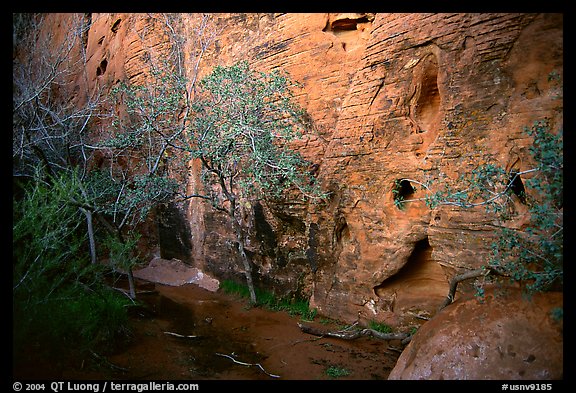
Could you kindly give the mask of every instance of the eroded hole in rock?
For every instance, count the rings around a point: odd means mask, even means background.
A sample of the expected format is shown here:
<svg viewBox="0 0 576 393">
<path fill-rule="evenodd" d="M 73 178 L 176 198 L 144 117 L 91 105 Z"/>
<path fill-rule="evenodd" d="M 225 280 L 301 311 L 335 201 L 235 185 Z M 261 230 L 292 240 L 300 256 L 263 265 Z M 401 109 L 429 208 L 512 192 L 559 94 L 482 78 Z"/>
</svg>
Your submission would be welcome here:
<svg viewBox="0 0 576 393">
<path fill-rule="evenodd" d="M 344 217 L 340 217 L 337 222 L 336 224 L 335 231 L 335 239 L 337 244 L 341 244 L 349 239 L 350 235 L 350 234 L 347 223 Z"/>
<path fill-rule="evenodd" d="M 343 31 L 358 30 L 358 24 L 363 23 L 367 23 L 371 20 L 365 15 L 356 18 L 350 17 L 341 18 L 331 21 L 329 20 L 323 30 L 324 32 L 329 31 Z"/>
<path fill-rule="evenodd" d="M 111 31 L 114 33 L 116 33 L 120 27 L 121 19 L 117 19 L 113 24 L 111 28 Z"/>
<path fill-rule="evenodd" d="M 526 195 L 524 185 L 519 174 L 515 171 L 511 171 L 509 177 L 510 187 L 509 189 L 513 194 L 517 196 L 519 200 L 522 204 L 526 204 Z"/>
<path fill-rule="evenodd" d="M 405 201 L 411 200 L 416 190 L 409 180 L 403 179 L 395 181 L 392 192 L 393 194 L 394 204 L 401 210 L 405 208 Z"/>
<path fill-rule="evenodd" d="M 419 132 L 425 132 L 435 128 L 435 121 L 438 115 L 441 101 L 438 85 L 438 63 L 435 55 L 431 54 L 426 57 L 422 63 L 422 74 L 420 80 L 420 93 L 415 106 L 414 115 L 416 120 L 420 126 Z"/>
<path fill-rule="evenodd" d="M 98 45 L 102 45 L 103 42 L 105 38 L 105 36 L 102 36 L 98 41 L 97 43 Z"/>
<path fill-rule="evenodd" d="M 97 68 L 96 73 L 97 76 L 101 76 L 102 75 L 106 72 L 107 66 L 107 60 L 105 59 L 103 59 L 100 64 Z"/>
<path fill-rule="evenodd" d="M 374 288 L 374 293 L 380 298 L 381 307 L 386 311 L 402 313 L 409 311 L 416 314 L 428 316 L 433 315 L 444 300 L 449 291 L 449 285 L 442 268 L 432 257 L 432 249 L 427 238 L 415 243 L 414 248 L 403 267 L 395 274 Z"/>
</svg>

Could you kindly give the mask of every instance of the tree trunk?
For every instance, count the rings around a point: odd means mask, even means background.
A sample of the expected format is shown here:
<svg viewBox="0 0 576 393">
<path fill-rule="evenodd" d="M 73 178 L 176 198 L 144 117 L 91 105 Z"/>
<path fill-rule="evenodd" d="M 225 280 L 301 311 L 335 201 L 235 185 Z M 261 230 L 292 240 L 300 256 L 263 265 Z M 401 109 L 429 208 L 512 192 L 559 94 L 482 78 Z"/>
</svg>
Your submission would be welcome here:
<svg viewBox="0 0 576 393">
<path fill-rule="evenodd" d="M 111 224 L 107 220 L 103 215 L 96 214 L 97 219 L 99 219 L 101 223 L 105 226 L 108 231 L 112 234 L 123 244 L 125 243 L 124 237 L 122 235 L 120 229 L 116 228 Z M 128 279 L 129 289 L 129 295 L 131 299 L 136 299 L 136 294 L 135 283 L 132 268 L 131 266 L 128 266 L 126 273 Z"/>
<path fill-rule="evenodd" d="M 129 285 L 129 295 L 132 300 L 136 299 L 136 294 L 135 285 L 132 267 L 131 266 L 127 268 L 127 273 Z"/>
<path fill-rule="evenodd" d="M 241 227 L 239 230 L 240 233 L 237 232 L 237 237 L 239 245 L 239 250 L 244 267 L 247 284 L 250 294 L 251 303 L 256 304 L 257 300 L 253 281 L 252 272 L 252 268 L 249 260 L 246 254 L 244 247 L 244 241 Z"/>
<path fill-rule="evenodd" d="M 87 228 L 89 240 L 91 259 L 92 264 L 96 264 L 97 262 L 94 234 L 92 216 L 92 212 L 88 210 L 81 207 L 80 206 L 80 210 L 85 214 L 87 222 Z"/>
<path fill-rule="evenodd" d="M 229 213 L 231 219 L 235 230 L 238 243 L 239 252 L 241 257 L 244 268 L 244 271 L 250 295 L 250 299 L 252 304 L 257 304 L 257 299 L 254 286 L 252 274 L 252 267 L 247 255 L 245 251 L 245 247 L 244 232 L 242 227 L 240 223 L 236 220 L 235 215 L 235 200 L 230 198 L 231 205 Z"/>
<path fill-rule="evenodd" d="M 486 266 L 454 276 L 450 282 L 449 289 L 449 293 L 442 305 L 438 308 L 438 312 L 449 305 L 454 301 L 455 296 L 457 287 L 460 282 L 473 278 L 484 276 L 489 274 L 493 274 L 501 276 L 507 276 L 507 274 L 503 271 L 494 266 Z"/>
</svg>

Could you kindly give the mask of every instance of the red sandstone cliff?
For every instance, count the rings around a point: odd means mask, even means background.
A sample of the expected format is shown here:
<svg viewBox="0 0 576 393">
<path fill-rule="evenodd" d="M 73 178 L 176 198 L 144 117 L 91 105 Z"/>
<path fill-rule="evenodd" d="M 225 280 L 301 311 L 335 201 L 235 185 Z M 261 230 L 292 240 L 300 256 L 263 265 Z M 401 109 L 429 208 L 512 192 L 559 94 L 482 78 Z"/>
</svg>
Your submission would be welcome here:
<svg viewBox="0 0 576 393">
<path fill-rule="evenodd" d="M 468 211 L 445 207 L 430 211 L 421 200 L 399 210 L 393 202 L 394 181 L 402 179 L 438 179 L 442 174 L 454 178 L 491 158 L 507 169 L 523 170 L 529 168 L 528 141 L 522 128 L 547 117 L 554 129 L 562 127 L 562 86 L 549 75 L 563 76 L 563 20 L 560 14 L 214 14 L 209 22 L 216 39 L 201 57 L 199 75 L 205 75 L 216 65 L 228 65 L 244 58 L 262 72 L 282 67 L 304 86 L 297 98 L 311 116 L 311 128 L 299 147 L 304 156 L 319 165 L 318 178 L 332 195 L 327 203 L 259 205 L 253 211 L 250 244 L 260 283 L 285 291 L 299 291 L 311 296 L 311 305 L 324 314 L 347 321 L 376 320 L 395 325 L 415 323 L 414 315 L 429 317 L 446 296 L 449 278 L 461 269 L 482 266 L 495 228 L 494 218 L 481 211 Z M 136 83 L 145 82 L 149 57 L 160 58 L 170 50 L 170 35 L 176 33 L 182 46 L 181 64 L 192 77 L 200 54 L 196 32 L 202 20 L 199 14 L 163 15 L 131 14 L 89 14 L 88 21 L 85 70 L 89 78 L 86 85 L 78 81 L 77 89 L 109 88 L 124 78 Z M 158 238 L 164 255 L 178 258 L 221 277 L 239 274 L 227 221 L 195 199 L 184 206 L 161 213 Z M 202 190 L 196 170 L 187 187 L 192 191 Z M 52 15 L 54 23 L 75 15 Z M 424 196 L 420 188 L 409 196 L 414 199 Z"/>
</svg>

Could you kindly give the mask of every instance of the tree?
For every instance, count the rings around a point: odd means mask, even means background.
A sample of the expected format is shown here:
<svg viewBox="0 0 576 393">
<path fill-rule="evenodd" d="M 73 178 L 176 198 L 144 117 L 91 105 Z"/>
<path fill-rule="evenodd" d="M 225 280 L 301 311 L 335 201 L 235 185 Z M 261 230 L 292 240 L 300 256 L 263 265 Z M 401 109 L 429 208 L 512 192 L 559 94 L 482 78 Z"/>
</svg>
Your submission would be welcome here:
<svg viewBox="0 0 576 393">
<path fill-rule="evenodd" d="M 509 277 L 510 281 L 522 283 L 528 293 L 563 288 L 563 130 L 552 132 L 547 121 L 537 121 L 529 128 L 525 126 L 524 131 L 534 141 L 529 150 L 533 164 L 530 168 L 522 171 L 514 169 L 508 171 L 494 163 L 479 165 L 469 173 L 461 175 L 455 184 L 444 180 L 433 192 L 435 185 L 431 182 L 420 182 L 410 179 L 402 179 L 418 184 L 429 192 L 424 199 L 430 208 L 447 205 L 468 209 L 484 207 L 487 212 L 494 213 L 500 222 L 501 228 L 497 240 L 492 243 L 489 257 L 487 264 L 476 270 L 464 273 L 453 278 L 449 295 L 444 306 L 453 300 L 457 284 L 464 280 L 493 274 Z M 505 225 L 515 218 L 514 203 L 526 204 L 529 217 L 526 224 L 517 229 Z M 403 204 L 414 200 L 399 200 L 397 204 Z M 522 176 L 527 179 L 522 183 Z M 478 292 L 483 293 L 480 286 Z"/>
<path fill-rule="evenodd" d="M 147 78 L 142 81 L 120 81 L 108 95 L 97 89 L 78 100 L 69 100 L 68 90 L 78 69 L 84 69 L 86 33 L 92 21 L 90 16 L 71 16 L 69 20 L 75 27 L 69 29 L 60 46 L 54 45 L 54 38 L 43 26 L 43 16 L 14 16 L 14 26 L 25 26 L 14 40 L 20 52 L 14 62 L 14 177 L 26 176 L 34 181 L 52 181 L 63 174 L 71 178 L 78 192 L 69 193 L 67 202 L 85 216 L 92 263 L 96 262 L 97 242 L 106 244 L 112 260 L 135 260 L 126 247 L 137 237 L 136 226 L 147 218 L 150 210 L 162 203 L 198 198 L 211 201 L 214 207 L 227 213 L 231 217 L 254 303 L 255 299 L 250 263 L 244 249 L 245 235 L 240 218 L 243 202 L 266 196 L 279 196 L 289 186 L 307 196 L 316 197 L 321 195 L 307 172 L 307 163 L 289 146 L 302 128 L 303 112 L 292 102 L 290 80 L 276 71 L 268 75 L 251 71 L 246 62 L 228 68 L 219 67 L 198 86 L 197 77 L 203 55 L 218 36 L 218 31 L 211 26 L 209 15 L 202 16 L 191 40 L 195 45 L 191 53 L 192 73 L 186 73 L 183 64 L 183 41 L 178 32 L 179 15 L 147 15 L 149 25 L 166 32 L 168 46 L 147 46 L 147 29 L 137 32 L 147 53 Z M 206 195 L 188 195 L 185 189 L 189 160 L 198 158 L 206 170 L 204 178 L 212 187 Z M 130 281 L 130 297 L 135 297 L 131 266 L 123 265 Z M 91 127 L 97 118 L 106 132 L 95 132 Z M 99 229 L 104 229 L 109 235 L 97 239 Z M 43 172 L 30 171 L 42 163 Z M 88 86 L 85 70 L 84 83 Z"/>
<path fill-rule="evenodd" d="M 71 177 L 77 177 L 81 180 L 86 176 L 89 157 L 85 143 L 89 136 L 89 123 L 93 120 L 104 116 L 100 109 L 103 99 L 99 90 L 76 95 L 72 100 L 68 90 L 74 77 L 79 75 L 78 81 L 87 82 L 86 73 L 77 71 L 82 70 L 86 57 L 83 44 L 90 23 L 83 17 L 72 17 L 66 20 L 68 33 L 60 40 L 56 39 L 44 24 L 46 14 L 13 14 L 13 21 L 13 175 L 14 179 L 33 179 L 41 176 L 49 180 L 64 171 Z M 90 242 L 91 262 L 96 263 L 96 253 L 92 222 L 92 211 L 78 206 L 86 219 Z M 81 182 L 75 182 L 85 197 L 87 196 Z M 40 163 L 44 169 L 41 173 L 35 170 Z"/>
<path fill-rule="evenodd" d="M 149 15 L 150 24 L 166 32 L 168 53 L 155 53 L 151 47 L 147 51 L 150 76 L 145 85 L 135 85 L 124 81 L 115 86 L 108 96 L 100 87 L 84 95 L 70 94 L 75 82 L 89 86 L 86 70 L 85 42 L 92 20 L 90 15 L 71 15 L 63 19 L 67 33 L 59 40 L 47 28 L 46 15 L 14 14 L 13 175 L 15 179 L 28 179 L 33 182 L 52 181 L 65 174 L 79 191 L 69 194 L 65 202 L 77 208 L 85 218 L 92 264 L 97 262 L 97 243 L 106 244 L 112 260 L 136 260 L 125 247 L 135 242 L 137 225 L 145 220 L 153 207 L 173 199 L 179 186 L 174 168 L 185 166 L 175 164 L 174 150 L 185 150 L 179 142 L 186 127 L 197 74 L 202 57 L 217 36 L 216 30 L 212 29 L 207 15 L 202 16 L 192 38 L 197 45 L 191 56 L 194 65 L 191 83 L 184 78 L 182 42 L 174 27 L 179 17 L 165 14 Z M 131 298 L 136 297 L 131 265 L 122 262 L 120 267 L 128 274 Z M 99 133 L 92 130 L 96 119 L 107 132 Z M 108 233 L 97 240 L 98 225 Z M 141 35 L 142 42 L 146 48 L 146 37 Z M 35 171 L 39 163 L 43 171 Z M 104 157 L 102 161 L 95 156 Z"/>
<path fill-rule="evenodd" d="M 44 350 L 67 354 L 72 351 L 94 350 L 99 351 L 113 347 L 117 339 L 124 339 L 127 326 L 127 306 L 131 305 L 130 301 L 105 284 L 104 278 L 106 271 L 104 266 L 90 263 L 87 251 L 87 234 L 83 224 L 83 212 L 68 202 L 71 194 L 79 193 L 78 177 L 71 177 L 64 172 L 54 176 L 49 183 L 44 181 L 30 182 L 24 185 L 23 196 L 13 197 L 13 284 L 14 350 L 13 355 L 16 360 L 30 356 L 28 349 L 34 347 L 34 355 L 43 355 Z M 45 171 L 39 166 L 38 171 Z"/>
<path fill-rule="evenodd" d="M 243 61 L 229 67 L 218 66 L 200 84 L 201 89 L 193 105 L 193 118 L 189 132 L 191 156 L 201 161 L 204 170 L 203 179 L 210 193 L 210 199 L 214 208 L 227 214 L 232 223 L 252 303 L 256 302 L 251 263 L 246 253 L 246 235 L 242 217 L 250 202 L 263 197 L 277 197 L 291 187 L 307 197 L 316 198 L 321 197 L 322 193 L 309 172 L 309 165 L 290 145 L 300 136 L 303 128 L 304 112 L 293 102 L 289 77 L 279 72 L 264 73 L 251 70 L 247 62 Z"/>
<path fill-rule="evenodd" d="M 185 134 L 190 118 L 191 103 L 193 99 L 201 60 L 218 35 L 218 30 L 211 25 L 209 15 L 202 15 L 192 37 L 195 50 L 189 55 L 193 66 L 190 80 L 185 77 L 186 71 L 182 63 L 183 53 L 182 37 L 177 33 L 178 16 L 173 14 L 148 15 L 148 23 L 156 33 L 161 29 L 168 38 L 169 51 L 160 53 L 147 45 L 146 31 L 138 32 L 143 46 L 147 49 L 146 64 L 148 71 L 144 83 L 134 83 L 122 81 L 113 87 L 110 95 L 113 121 L 105 134 L 89 148 L 101 151 L 106 158 L 100 169 L 92 172 L 92 195 L 96 196 L 93 206 L 102 215 L 109 217 L 110 226 L 117 239 L 111 239 L 111 255 L 129 255 L 126 246 L 139 236 L 136 232 L 137 225 L 148 218 L 148 213 L 160 204 L 172 202 L 176 197 L 185 194 L 188 156 Z M 125 265 L 130 282 L 130 296 L 135 297 L 131 266 Z M 124 250 L 120 254 L 113 250 Z M 129 260 L 137 261 L 129 256 Z"/>
</svg>

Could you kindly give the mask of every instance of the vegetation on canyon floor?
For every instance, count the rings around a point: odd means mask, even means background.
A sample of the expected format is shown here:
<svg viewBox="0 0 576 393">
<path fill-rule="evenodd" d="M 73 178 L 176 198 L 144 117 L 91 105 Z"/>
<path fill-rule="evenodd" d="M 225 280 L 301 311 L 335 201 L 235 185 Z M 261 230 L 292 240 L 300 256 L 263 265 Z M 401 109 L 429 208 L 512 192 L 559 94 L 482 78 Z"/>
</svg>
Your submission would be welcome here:
<svg viewBox="0 0 576 393">
<path fill-rule="evenodd" d="M 316 309 L 311 309 L 309 305 L 309 301 L 306 299 L 287 297 L 278 297 L 272 292 L 256 288 L 256 293 L 258 301 L 255 305 L 264 307 L 274 311 L 283 311 L 287 312 L 291 315 L 300 316 L 301 320 L 306 321 L 312 321 L 316 317 L 317 311 Z M 226 293 L 240 296 L 242 298 L 250 299 L 250 293 L 247 285 L 243 285 L 231 280 L 223 280 L 220 284 L 220 289 Z"/>
<path fill-rule="evenodd" d="M 332 378 L 336 378 L 343 377 L 350 375 L 350 371 L 343 367 L 337 366 L 330 366 L 325 371 L 326 375 Z"/>
<path fill-rule="evenodd" d="M 55 351 L 59 352 L 66 348 L 80 352 L 97 348 L 107 350 L 126 337 L 127 329 L 127 308 L 133 302 L 106 284 L 107 269 L 101 264 L 91 264 L 87 250 L 87 236 L 83 227 L 82 214 L 74 205 L 62 203 L 73 191 L 75 186 L 67 176 L 56 176 L 49 185 L 43 182 L 29 183 L 23 189 L 24 197 L 13 202 L 13 292 L 14 354 L 25 357 L 23 348 L 33 348 L 40 353 Z"/>
</svg>

